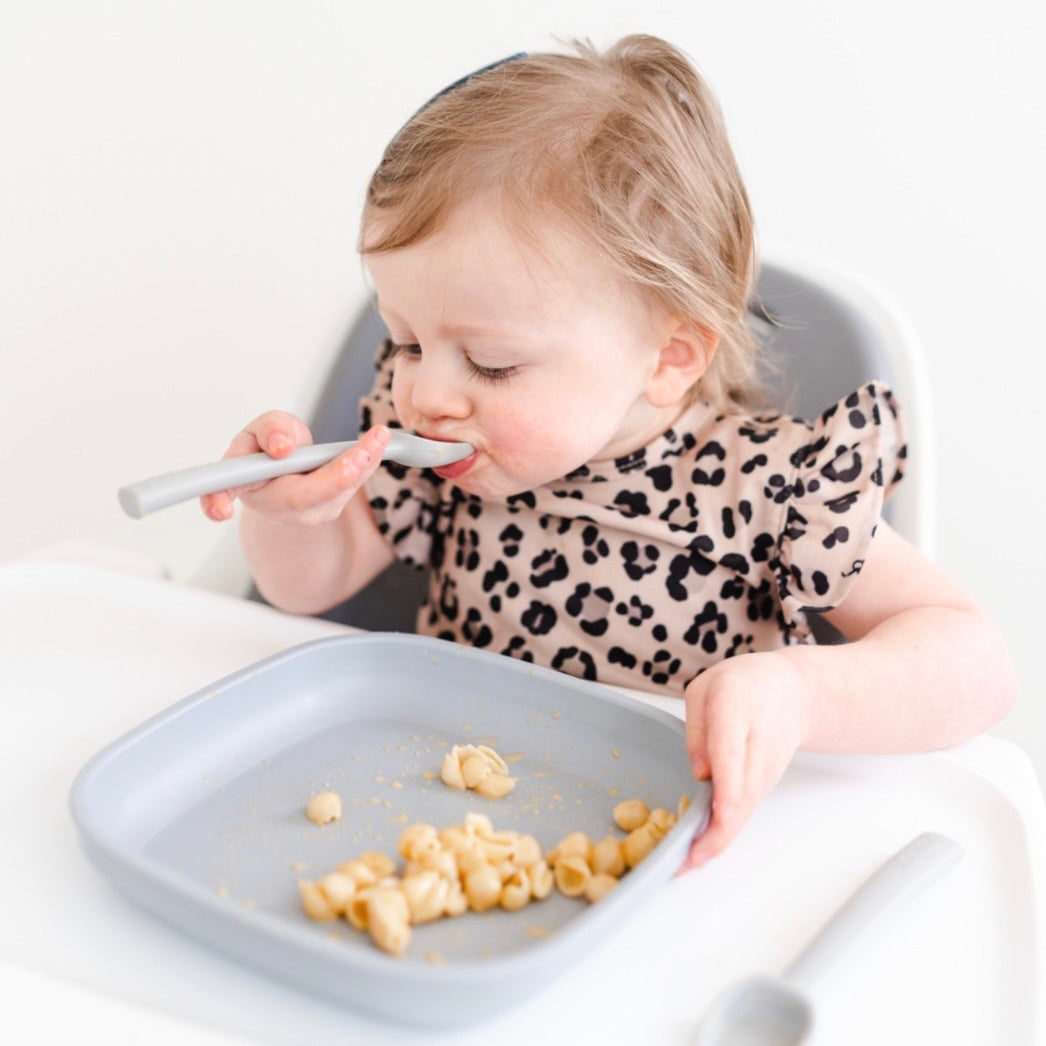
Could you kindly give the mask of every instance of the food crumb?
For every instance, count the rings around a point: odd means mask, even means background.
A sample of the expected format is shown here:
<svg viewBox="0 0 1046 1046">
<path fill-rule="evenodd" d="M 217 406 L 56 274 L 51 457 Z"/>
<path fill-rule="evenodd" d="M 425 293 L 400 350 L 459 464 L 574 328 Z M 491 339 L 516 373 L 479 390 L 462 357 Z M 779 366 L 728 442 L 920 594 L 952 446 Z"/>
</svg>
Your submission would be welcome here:
<svg viewBox="0 0 1046 1046">
<path fill-rule="evenodd" d="M 430 950 L 425 953 L 425 960 L 434 965 L 441 965 L 445 963 L 445 959 L 441 953 L 435 950 Z"/>
<path fill-rule="evenodd" d="M 310 798 L 306 808 L 306 815 L 310 821 L 318 825 L 325 825 L 340 819 L 342 812 L 341 797 L 335 792 L 324 792 Z"/>
</svg>

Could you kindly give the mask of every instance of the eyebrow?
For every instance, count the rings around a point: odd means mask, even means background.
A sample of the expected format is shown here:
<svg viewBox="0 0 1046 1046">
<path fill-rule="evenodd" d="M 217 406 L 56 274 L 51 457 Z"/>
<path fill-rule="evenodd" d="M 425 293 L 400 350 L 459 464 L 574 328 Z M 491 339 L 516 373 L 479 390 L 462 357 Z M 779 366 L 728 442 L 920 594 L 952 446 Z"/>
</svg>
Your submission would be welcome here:
<svg viewBox="0 0 1046 1046">
<path fill-rule="evenodd" d="M 515 328 L 496 328 L 482 324 L 466 323 L 455 324 L 440 323 L 437 330 L 441 336 L 463 339 L 479 337 L 484 338 L 512 340 L 517 340 L 526 333 L 527 328 L 523 326 Z M 413 330 L 413 326 L 390 309 L 386 326 L 399 325 Z M 381 304 L 379 299 L 378 306 L 380 312 Z"/>
</svg>

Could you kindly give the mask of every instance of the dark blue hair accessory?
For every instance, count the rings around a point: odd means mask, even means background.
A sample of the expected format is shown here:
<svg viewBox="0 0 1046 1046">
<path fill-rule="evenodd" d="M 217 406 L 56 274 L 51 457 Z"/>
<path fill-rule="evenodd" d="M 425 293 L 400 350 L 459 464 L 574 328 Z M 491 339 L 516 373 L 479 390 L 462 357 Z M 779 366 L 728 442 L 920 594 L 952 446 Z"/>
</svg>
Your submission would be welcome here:
<svg viewBox="0 0 1046 1046">
<path fill-rule="evenodd" d="M 421 106 L 412 116 L 411 120 L 425 110 L 438 99 L 452 92 L 477 76 L 484 74 L 510 62 L 526 58 L 528 52 L 519 52 L 507 57 L 494 61 L 461 77 L 439 91 Z"/>
<path fill-rule="evenodd" d="M 527 52 L 519 52 L 510 56 L 497 60 L 461 77 L 440 91 L 427 102 L 426 106 L 437 99 L 453 91 L 475 77 L 481 75 L 509 62 L 515 61 L 527 57 Z"/>
</svg>

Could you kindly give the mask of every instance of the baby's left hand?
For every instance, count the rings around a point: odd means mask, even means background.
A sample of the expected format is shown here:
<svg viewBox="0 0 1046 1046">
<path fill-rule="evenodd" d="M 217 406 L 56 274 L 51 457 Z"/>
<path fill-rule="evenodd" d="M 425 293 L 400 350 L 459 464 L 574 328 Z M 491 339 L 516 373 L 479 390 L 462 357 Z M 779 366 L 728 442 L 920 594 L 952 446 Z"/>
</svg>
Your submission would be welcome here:
<svg viewBox="0 0 1046 1046">
<path fill-rule="evenodd" d="M 697 867 L 724 849 L 732 841 L 759 803 L 778 783 L 803 738 L 808 705 L 807 683 L 792 659 L 780 651 L 748 654 L 724 660 L 695 678 L 686 689 L 686 743 L 696 778 L 711 778 L 714 787 L 710 823 L 693 844 L 680 872 Z"/>
</svg>

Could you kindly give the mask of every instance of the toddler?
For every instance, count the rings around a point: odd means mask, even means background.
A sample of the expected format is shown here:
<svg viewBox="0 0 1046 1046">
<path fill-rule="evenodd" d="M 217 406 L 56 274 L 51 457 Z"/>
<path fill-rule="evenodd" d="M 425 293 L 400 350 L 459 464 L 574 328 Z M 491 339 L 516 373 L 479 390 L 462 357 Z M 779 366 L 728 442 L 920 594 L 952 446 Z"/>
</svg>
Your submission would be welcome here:
<svg viewBox="0 0 1046 1046">
<path fill-rule="evenodd" d="M 370 182 L 359 243 L 391 338 L 379 353 L 375 386 L 362 405 L 363 434 L 357 446 L 317 471 L 207 496 L 203 508 L 212 519 L 227 519 L 240 498 L 242 540 L 257 583 L 269 601 L 292 612 L 319 612 L 347 599 L 398 557 L 431 571 L 418 631 L 542 664 L 591 680 L 677 695 L 685 701 L 687 747 L 696 777 L 713 780 L 712 816 L 687 858 L 694 867 L 724 848 L 780 778 L 796 749 L 875 752 L 917 750 L 952 744 L 992 725 L 1014 700 L 1014 675 L 1001 638 L 969 597 L 880 518 L 883 502 L 902 475 L 905 451 L 897 407 L 884 385 L 868 383 L 809 423 L 776 413 L 762 402 L 757 354 L 745 320 L 756 274 L 750 207 L 715 101 L 685 55 L 661 40 L 633 35 L 603 53 L 581 44 L 571 53 L 516 56 L 463 79 L 430 101 L 395 136 Z M 392 425 L 476 447 L 466 460 L 430 471 L 379 462 Z M 270 411 L 246 426 L 226 453 L 285 455 L 312 438 L 301 419 Z M 826 617 L 850 642 L 818 646 L 811 637 L 811 615 Z"/>
</svg>

